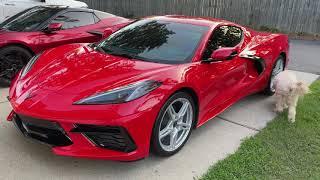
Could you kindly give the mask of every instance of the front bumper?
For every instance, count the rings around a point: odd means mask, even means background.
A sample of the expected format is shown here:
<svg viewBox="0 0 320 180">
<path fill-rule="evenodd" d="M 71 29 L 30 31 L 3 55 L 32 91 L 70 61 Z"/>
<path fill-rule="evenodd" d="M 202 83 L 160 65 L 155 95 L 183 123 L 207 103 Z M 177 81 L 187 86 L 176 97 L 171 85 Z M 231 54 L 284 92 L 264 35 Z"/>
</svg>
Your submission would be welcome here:
<svg viewBox="0 0 320 180">
<path fill-rule="evenodd" d="M 33 118 L 18 115 L 14 113 L 11 120 L 12 120 L 14 124 L 21 133 L 25 136 L 38 141 L 42 143 L 47 144 L 53 146 L 67 146 L 72 144 L 71 140 L 65 132 L 58 124 L 54 122 L 37 120 Z"/>
<path fill-rule="evenodd" d="M 11 116 L 8 120 L 13 122 L 22 134 L 27 137 L 44 144 L 50 145 L 54 154 L 65 156 L 69 156 L 83 158 L 106 159 L 108 160 L 131 161 L 137 160 L 148 156 L 149 152 L 149 147 L 150 137 L 148 131 L 144 132 L 139 129 L 135 132 L 136 126 L 127 122 L 121 125 L 106 125 L 88 125 L 73 123 L 69 123 L 33 118 L 13 112 Z"/>
<path fill-rule="evenodd" d="M 71 140 L 72 144 L 63 146 L 58 146 L 52 145 L 52 152 L 58 155 L 75 157 L 125 161 L 132 161 L 144 158 L 149 155 L 150 142 L 153 126 L 159 112 L 166 99 L 165 93 L 160 93 L 164 90 L 159 88 L 151 93 L 136 100 L 121 104 L 95 105 L 72 105 L 78 94 L 68 93 L 61 94 L 52 90 L 39 88 L 35 90 L 34 88 L 23 89 L 24 83 L 17 83 L 17 77 L 10 89 L 9 97 L 13 112 L 8 118 L 9 122 L 13 120 L 13 114 L 17 114 L 20 116 L 30 117 L 40 121 L 48 121 L 56 124 L 61 128 L 63 133 Z M 92 128 L 88 130 L 83 126 L 88 126 L 99 127 L 98 131 L 106 128 L 119 134 L 112 134 L 104 133 L 103 136 L 97 138 L 92 138 L 96 132 L 92 132 Z M 110 144 L 115 141 L 121 145 L 116 147 Z M 100 145 L 102 137 L 102 141 L 106 140 L 106 144 Z M 128 138 L 132 142 L 128 143 Z M 79 125 L 82 126 L 79 131 Z M 125 147 L 122 143 L 125 142 Z"/>
<path fill-rule="evenodd" d="M 151 108 L 145 109 L 140 106 L 140 109 L 129 115 L 121 114 L 128 112 L 135 102 L 117 105 L 112 108 L 108 107 L 109 111 L 101 110 L 102 106 L 74 106 L 80 109 L 69 111 L 67 114 L 63 112 L 60 117 L 60 113 L 56 111 L 47 111 L 43 113 L 40 107 L 34 106 L 34 108 L 29 109 L 18 106 L 11 100 L 11 104 L 13 107 L 13 111 L 7 120 L 15 122 L 20 130 L 25 135 L 43 143 L 51 145 L 53 153 L 64 156 L 69 156 L 83 158 L 88 158 L 112 160 L 123 161 L 132 161 L 144 158 L 149 155 L 150 139 L 154 122 L 161 105 L 156 105 Z M 57 128 L 55 128 L 57 134 L 53 136 L 49 134 L 42 134 L 38 132 L 34 133 L 30 130 L 32 127 L 27 130 L 22 129 L 21 118 L 25 121 L 32 119 L 37 121 L 37 123 L 46 122 L 45 124 L 55 124 Z M 58 139 L 70 139 L 71 143 L 62 145 L 51 143 L 57 139 L 47 139 L 42 137 L 59 137 Z M 86 109 L 86 113 L 80 113 L 82 109 Z M 97 112 L 97 108 L 101 111 Z M 52 132 L 50 128 L 46 127 Z M 101 136 L 96 136 L 98 134 Z"/>
</svg>

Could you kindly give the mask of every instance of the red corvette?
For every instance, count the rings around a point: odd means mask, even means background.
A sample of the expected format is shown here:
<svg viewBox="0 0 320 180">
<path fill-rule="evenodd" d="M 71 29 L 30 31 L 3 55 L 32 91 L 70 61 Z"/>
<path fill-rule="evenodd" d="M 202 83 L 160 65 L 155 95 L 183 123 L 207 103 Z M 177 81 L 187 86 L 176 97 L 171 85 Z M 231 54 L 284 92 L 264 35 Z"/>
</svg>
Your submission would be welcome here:
<svg viewBox="0 0 320 180">
<path fill-rule="evenodd" d="M 4 84 L 9 84 L 12 78 L 28 61 L 32 56 L 44 50 L 68 43 L 87 43 L 96 42 L 111 34 L 111 31 L 115 31 L 128 24 L 130 20 L 110 14 L 90 9 L 70 8 L 63 6 L 38 6 L 26 10 L 12 17 L 0 24 L 0 81 Z"/>
<path fill-rule="evenodd" d="M 288 36 L 279 34 L 260 33 L 231 22 L 208 18 L 196 18 L 181 16 L 162 16 L 146 18 L 135 22 L 114 33 L 99 44 L 71 44 L 48 50 L 33 57 L 24 69 L 15 78 L 11 87 L 9 97 L 13 110 L 8 117 L 24 135 L 44 143 L 52 145 L 53 152 L 58 155 L 126 161 L 136 160 L 148 156 L 150 150 L 159 156 L 169 156 L 178 152 L 187 141 L 193 129 L 202 125 L 240 99 L 252 93 L 263 92 L 268 95 L 273 95 L 272 79 L 275 75 L 283 70 L 288 62 Z"/>
</svg>

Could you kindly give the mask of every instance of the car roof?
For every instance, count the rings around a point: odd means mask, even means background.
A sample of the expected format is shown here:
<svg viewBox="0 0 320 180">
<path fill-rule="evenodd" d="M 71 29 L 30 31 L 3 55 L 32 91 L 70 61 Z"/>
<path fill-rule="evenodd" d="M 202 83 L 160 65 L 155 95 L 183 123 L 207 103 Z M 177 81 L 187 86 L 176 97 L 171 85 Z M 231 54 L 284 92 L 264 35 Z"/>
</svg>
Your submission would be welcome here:
<svg viewBox="0 0 320 180">
<path fill-rule="evenodd" d="M 33 6 L 36 7 L 43 7 L 55 9 L 64 9 L 68 8 L 68 6 L 58 5 L 40 5 L 38 6 Z"/>
<path fill-rule="evenodd" d="M 193 16 L 177 15 L 168 15 L 164 16 L 156 16 L 146 17 L 149 18 L 157 20 L 169 21 L 182 23 L 198 25 L 203 26 L 216 26 L 223 23 L 233 24 L 235 23 L 230 22 L 225 20 L 208 17 L 197 17 Z"/>
<path fill-rule="evenodd" d="M 37 7 L 44 7 L 52 9 L 62 10 L 75 11 L 80 11 L 91 12 L 95 11 L 93 9 L 83 8 L 75 8 L 67 6 L 61 5 L 44 5 L 42 6 L 34 6 Z"/>
</svg>

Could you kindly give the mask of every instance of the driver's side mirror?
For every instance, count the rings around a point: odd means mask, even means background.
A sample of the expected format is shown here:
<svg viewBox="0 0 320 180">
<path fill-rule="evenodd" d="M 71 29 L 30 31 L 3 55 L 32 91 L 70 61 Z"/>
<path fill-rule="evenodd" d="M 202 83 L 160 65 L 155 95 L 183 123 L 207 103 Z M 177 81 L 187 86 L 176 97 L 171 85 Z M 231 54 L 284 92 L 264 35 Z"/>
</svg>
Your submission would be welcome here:
<svg viewBox="0 0 320 180">
<path fill-rule="evenodd" d="M 108 28 L 104 30 L 103 33 L 103 38 L 106 38 L 110 36 L 113 32 L 114 31 L 110 28 Z"/>
<path fill-rule="evenodd" d="M 219 61 L 230 60 L 238 54 L 237 49 L 233 47 L 229 48 L 230 47 L 223 47 L 225 48 L 221 48 L 214 51 L 213 52 L 208 60 L 204 60 L 204 62 L 210 62 Z"/>
<path fill-rule="evenodd" d="M 46 30 L 47 33 L 51 33 L 55 31 L 58 31 L 62 29 L 62 23 L 53 23 L 49 24 L 49 25 Z"/>
</svg>

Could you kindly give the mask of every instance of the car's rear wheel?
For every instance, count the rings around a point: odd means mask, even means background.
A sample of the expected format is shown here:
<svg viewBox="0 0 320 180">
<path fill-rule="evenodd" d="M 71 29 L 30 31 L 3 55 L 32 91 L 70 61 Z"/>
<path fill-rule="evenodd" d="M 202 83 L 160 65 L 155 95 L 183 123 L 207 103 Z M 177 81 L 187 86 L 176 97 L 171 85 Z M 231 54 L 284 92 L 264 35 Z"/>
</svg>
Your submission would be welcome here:
<svg viewBox="0 0 320 180">
<path fill-rule="evenodd" d="M 264 91 L 264 94 L 271 96 L 275 93 L 274 80 L 274 79 L 278 74 L 284 70 L 285 66 L 285 62 L 283 56 L 279 56 L 274 65 L 270 76 L 268 85 Z"/>
<path fill-rule="evenodd" d="M 1 49 L 0 50 L 0 86 L 9 86 L 11 82 L 12 78 L 14 78 L 15 74 L 27 63 L 32 56 L 32 52 L 31 54 L 27 49 L 17 46 L 8 46 Z"/>
<path fill-rule="evenodd" d="M 178 92 L 170 97 L 161 109 L 156 120 L 153 130 L 152 139 L 151 138 L 152 149 L 155 154 L 161 156 L 170 156 L 178 152 L 184 145 L 187 141 L 191 133 L 196 114 L 194 101 L 190 95 L 184 92 Z"/>
</svg>

